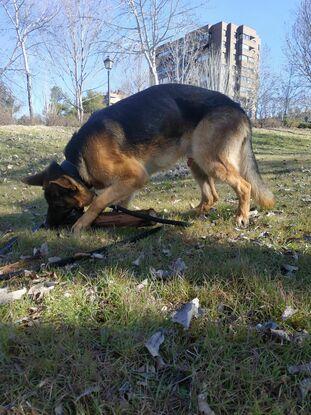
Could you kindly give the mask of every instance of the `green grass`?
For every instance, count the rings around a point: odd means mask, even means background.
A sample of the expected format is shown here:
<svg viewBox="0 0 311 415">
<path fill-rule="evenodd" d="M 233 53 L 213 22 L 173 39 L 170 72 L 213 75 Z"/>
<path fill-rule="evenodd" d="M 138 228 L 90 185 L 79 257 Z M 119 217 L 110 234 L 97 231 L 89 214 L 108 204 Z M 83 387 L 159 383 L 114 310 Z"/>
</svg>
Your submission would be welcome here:
<svg viewBox="0 0 311 415">
<path fill-rule="evenodd" d="M 197 414 L 197 394 L 205 393 L 209 404 L 216 414 L 310 414 L 310 401 L 298 399 L 297 385 L 305 376 L 288 374 L 287 365 L 311 361 L 310 342 L 282 344 L 259 334 L 254 328 L 257 324 L 273 319 L 289 332 L 300 330 L 311 331 L 310 259 L 310 243 L 303 236 L 311 233 L 310 204 L 311 136 L 309 132 L 254 130 L 254 148 L 264 178 L 276 195 L 278 215 L 270 216 L 261 211 L 246 230 L 236 230 L 233 217 L 236 206 L 235 196 L 227 186 L 218 185 L 221 199 L 216 208 L 206 219 L 195 218 L 188 213 L 190 204 L 199 202 L 199 190 L 191 177 L 177 180 L 154 180 L 136 196 L 131 205 L 141 208 L 154 207 L 158 212 L 172 218 L 193 220 L 193 225 L 186 229 L 166 227 L 157 235 L 130 246 L 123 246 L 113 251 L 102 261 L 90 261 L 70 270 L 59 270 L 52 276 L 43 272 L 38 275 L 58 282 L 57 287 L 38 303 L 26 297 L 0 308 L 0 406 L 12 406 L 12 414 L 52 414 L 61 403 L 64 414 Z M 77 240 L 68 232 L 40 231 L 34 234 L 29 231 L 32 226 L 43 221 L 46 208 L 41 189 L 24 186 L 19 180 L 22 176 L 46 166 L 51 159 L 62 160 L 62 150 L 73 131 L 67 128 L 0 126 L 0 246 L 9 239 L 8 229 L 13 229 L 20 241 L 12 253 L 1 259 L 3 264 L 32 253 L 33 248 L 47 241 L 50 256 L 63 256 L 97 247 L 136 232 L 128 230 L 85 232 Z M 189 331 L 184 331 L 170 321 L 171 311 L 197 296 L 205 312 L 203 316 L 192 321 Z M 165 370 L 158 370 L 143 343 L 160 327 L 166 328 L 166 337 L 161 349 L 162 356 L 169 365 Z M 179 256 L 185 261 L 187 268 L 184 276 L 161 281 L 153 281 L 148 268 L 165 269 Z M 2 284 L 12 290 L 33 285 L 31 277 L 21 277 Z M 300 267 L 292 278 L 281 275 L 281 265 L 288 263 Z M 288 304 L 299 311 L 284 323 L 281 315 Z M 145 256 L 138 268 L 131 264 L 142 251 Z M 149 285 L 137 292 L 136 285 L 147 277 Z M 298 262 L 284 253 L 287 249 L 298 253 Z M 219 312 L 219 304 L 227 305 L 229 313 Z M 171 258 L 162 253 L 163 248 L 171 250 Z M 259 236 L 266 230 L 268 237 Z"/>
</svg>

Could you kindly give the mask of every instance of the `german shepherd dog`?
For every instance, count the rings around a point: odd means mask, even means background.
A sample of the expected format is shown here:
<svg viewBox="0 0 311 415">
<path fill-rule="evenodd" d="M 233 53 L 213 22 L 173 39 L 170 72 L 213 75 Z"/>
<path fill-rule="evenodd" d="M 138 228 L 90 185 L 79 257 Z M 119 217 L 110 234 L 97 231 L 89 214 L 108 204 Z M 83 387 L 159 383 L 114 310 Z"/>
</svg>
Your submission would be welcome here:
<svg viewBox="0 0 311 415">
<path fill-rule="evenodd" d="M 83 126 L 72 137 L 65 149 L 64 153 L 66 160 L 60 165 L 55 162 L 42 172 L 23 179 L 24 183 L 43 187 L 48 206 L 47 225 L 56 226 L 63 224 L 70 212 L 74 209 L 88 208 L 85 212 L 73 225 L 73 230 L 77 235 L 83 229 L 88 228 L 95 219 L 107 206 L 117 203 L 126 206 L 133 194 L 144 185 L 152 174 L 172 166 L 182 157 L 188 158 L 188 164 L 201 190 L 201 201 L 197 208 L 199 212 L 208 211 L 218 199 L 214 181 L 218 179 L 230 185 L 237 195 L 239 202 L 236 220 L 239 226 L 248 225 L 251 194 L 261 207 L 270 208 L 274 206 L 274 197 L 262 181 L 252 149 L 250 120 L 239 105 L 223 94 L 194 86 L 177 84 L 164 84 L 151 87 L 127 98 L 107 108 L 95 112 Z"/>
</svg>

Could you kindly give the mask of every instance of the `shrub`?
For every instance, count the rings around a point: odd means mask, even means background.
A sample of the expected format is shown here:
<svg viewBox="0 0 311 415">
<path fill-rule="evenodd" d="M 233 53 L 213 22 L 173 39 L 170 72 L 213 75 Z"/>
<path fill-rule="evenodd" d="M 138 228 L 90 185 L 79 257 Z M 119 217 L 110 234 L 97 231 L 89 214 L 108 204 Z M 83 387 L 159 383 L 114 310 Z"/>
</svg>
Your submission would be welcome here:
<svg viewBox="0 0 311 415">
<path fill-rule="evenodd" d="M 23 115 L 17 120 L 17 124 L 24 125 L 40 125 L 44 124 L 44 122 L 41 116 L 37 115 L 35 115 L 31 120 L 29 116 Z"/>
<path fill-rule="evenodd" d="M 3 110 L 0 107 L 0 125 L 3 125 L 14 124 L 15 121 L 10 112 Z"/>
<path fill-rule="evenodd" d="M 53 115 L 52 113 L 45 116 L 45 124 L 48 126 L 63 126 L 67 127 L 68 126 L 79 127 L 79 123 L 75 116 L 73 115 L 69 115 L 65 116 L 54 114 Z"/>
<path fill-rule="evenodd" d="M 309 129 L 311 129 L 311 122 L 301 122 L 298 124 L 298 128 Z"/>
<path fill-rule="evenodd" d="M 279 118 L 271 117 L 270 118 L 260 119 L 255 120 L 253 123 L 254 126 L 260 128 L 278 128 L 282 126 L 282 122 Z"/>
<path fill-rule="evenodd" d="M 291 118 L 285 118 L 283 122 L 283 125 L 290 128 L 297 128 L 300 122 L 300 120 L 299 119 Z"/>
</svg>

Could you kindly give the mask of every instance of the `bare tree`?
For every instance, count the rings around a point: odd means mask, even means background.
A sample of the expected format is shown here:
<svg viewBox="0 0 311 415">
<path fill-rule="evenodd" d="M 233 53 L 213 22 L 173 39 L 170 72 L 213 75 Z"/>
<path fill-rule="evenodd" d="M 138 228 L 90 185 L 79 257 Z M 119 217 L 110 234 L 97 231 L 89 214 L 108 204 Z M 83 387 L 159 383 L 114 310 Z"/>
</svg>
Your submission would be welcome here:
<svg viewBox="0 0 311 415">
<path fill-rule="evenodd" d="M 198 62 L 201 57 L 203 48 L 202 37 L 207 33 L 199 30 L 193 33 L 187 34 L 183 37 L 165 44 L 163 48 L 160 46 L 157 50 L 157 65 L 158 75 L 162 83 L 163 82 L 167 82 L 189 84 L 194 84 L 198 83 Z"/>
<path fill-rule="evenodd" d="M 293 25 L 290 33 L 287 37 L 287 54 L 290 64 L 295 71 L 296 74 L 306 81 L 307 85 L 311 88 L 311 0 L 302 0 L 297 11 L 296 19 Z"/>
<path fill-rule="evenodd" d="M 128 96 L 143 90 L 148 87 L 149 81 L 149 73 L 148 69 L 144 63 L 142 56 L 138 56 L 134 55 L 134 56 L 127 57 L 126 62 L 120 64 L 124 67 L 124 75 L 125 81 L 121 84 L 120 89 L 124 94 Z"/>
<path fill-rule="evenodd" d="M 278 98 L 280 109 L 282 121 L 284 125 L 289 114 L 293 109 L 295 107 L 300 107 L 300 104 L 304 101 L 302 91 L 300 86 L 300 82 L 295 78 L 294 73 L 294 69 L 292 65 L 287 67 L 279 86 L 279 100 Z"/>
<path fill-rule="evenodd" d="M 263 126 L 267 118 L 273 116 L 277 110 L 279 80 L 276 74 L 274 74 L 271 68 L 268 63 L 270 59 L 270 53 L 268 48 L 264 47 L 262 51 L 259 69 L 258 86 L 257 92 L 256 115 L 256 119 L 258 119 L 262 127 Z"/>
<path fill-rule="evenodd" d="M 234 88 L 235 78 L 235 74 L 232 67 L 230 69 L 229 63 L 226 59 L 222 58 L 221 52 L 213 47 L 209 49 L 208 53 L 203 55 L 200 63 L 199 68 L 200 85 L 205 87 L 209 89 L 218 91 L 227 95 L 233 97 L 235 92 Z"/>
<path fill-rule="evenodd" d="M 54 26 L 47 41 L 47 47 L 53 67 L 53 72 L 57 74 L 60 78 L 69 95 L 71 103 L 76 109 L 77 117 L 80 123 L 83 121 L 83 94 L 86 90 L 86 83 L 92 77 L 94 78 L 99 71 L 103 70 L 101 50 L 98 46 L 106 23 L 107 15 L 106 1 L 102 0 L 64 0 L 60 2 L 60 12 L 57 20 L 54 21 Z"/>
<path fill-rule="evenodd" d="M 2 7 L 15 34 L 15 47 L 7 64 L 2 70 L 3 72 L 9 68 L 9 67 L 21 57 L 21 67 L 26 79 L 27 96 L 29 113 L 30 120 L 33 118 L 32 76 L 30 65 L 30 61 L 29 57 L 31 48 L 32 49 L 39 44 L 38 43 L 35 37 L 36 33 L 47 28 L 47 26 L 55 16 L 55 12 L 51 11 L 51 8 L 40 9 L 34 0 L 0 0 L 0 4 Z"/>
<path fill-rule="evenodd" d="M 1 60 L 0 67 L 0 78 L 1 78 L 5 75 L 7 71 L 12 70 L 13 65 L 20 56 L 18 52 L 18 43 L 14 43 L 16 44 L 10 49 L 8 47 L 6 51 L 3 47 L 3 45 L 0 49 Z M 4 29 L 1 29 L 1 32 L 4 32 Z"/>
<path fill-rule="evenodd" d="M 116 23 L 115 28 L 122 33 L 121 47 L 121 51 L 136 54 L 140 54 L 144 56 L 150 72 L 150 84 L 158 84 L 159 80 L 157 70 L 156 55 L 158 47 L 163 43 L 168 41 L 178 33 L 190 28 L 190 13 L 195 7 L 189 8 L 189 3 L 185 0 L 121 0 L 121 5 L 123 11 L 121 21 L 126 19 L 130 22 L 127 28 Z"/>
<path fill-rule="evenodd" d="M 173 82 L 196 85 L 221 92 L 233 97 L 234 95 L 235 69 L 229 66 L 227 59 L 222 58 L 221 52 L 212 47 L 208 47 L 208 33 L 204 30 L 198 30 L 188 34 L 181 38 L 166 44 L 158 49 L 157 54 L 158 68 L 161 82 Z"/>
</svg>

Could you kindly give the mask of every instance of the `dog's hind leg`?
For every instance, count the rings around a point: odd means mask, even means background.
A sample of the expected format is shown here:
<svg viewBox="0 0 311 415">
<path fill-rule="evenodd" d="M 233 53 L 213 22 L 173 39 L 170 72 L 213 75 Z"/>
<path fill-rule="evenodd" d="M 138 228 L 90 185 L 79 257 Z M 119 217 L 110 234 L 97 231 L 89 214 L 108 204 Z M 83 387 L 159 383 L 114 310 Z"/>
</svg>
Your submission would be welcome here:
<svg viewBox="0 0 311 415">
<path fill-rule="evenodd" d="M 214 179 L 206 174 L 198 165 L 194 160 L 190 160 L 192 161 L 187 165 L 189 166 L 193 176 L 199 185 L 201 190 L 201 200 L 199 204 L 195 209 L 198 213 L 208 212 L 211 208 L 219 199 L 214 183 Z"/>
<path fill-rule="evenodd" d="M 236 218 L 238 225 L 246 226 L 248 224 L 249 216 L 251 188 L 251 184 L 243 178 L 239 170 L 241 155 L 244 141 L 249 131 L 249 127 L 245 117 L 240 111 L 229 109 L 219 109 L 202 120 L 194 132 L 192 140 L 192 156 L 194 160 L 203 172 L 209 177 L 220 180 L 230 185 L 238 196 L 239 204 Z"/>
<path fill-rule="evenodd" d="M 251 185 L 244 179 L 242 177 L 234 166 L 228 162 L 224 160 L 220 161 L 216 161 L 204 162 L 200 166 L 206 170 L 209 176 L 222 181 L 230 185 L 238 196 L 239 204 L 236 219 L 238 226 L 247 226 L 249 219 L 250 202 L 251 190 Z"/>
</svg>

